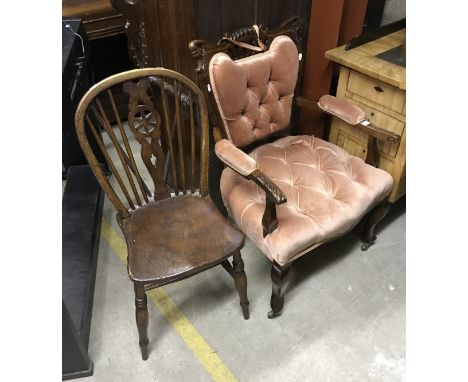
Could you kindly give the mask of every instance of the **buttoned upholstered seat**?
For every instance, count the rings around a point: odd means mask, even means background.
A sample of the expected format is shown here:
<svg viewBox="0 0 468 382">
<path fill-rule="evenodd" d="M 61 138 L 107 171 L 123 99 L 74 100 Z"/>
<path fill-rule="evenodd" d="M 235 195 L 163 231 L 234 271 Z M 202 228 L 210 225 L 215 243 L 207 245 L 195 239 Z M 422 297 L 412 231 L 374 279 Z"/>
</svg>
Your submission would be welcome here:
<svg viewBox="0 0 468 382">
<path fill-rule="evenodd" d="M 265 208 L 265 194 L 258 185 L 228 167 L 224 169 L 221 179 L 221 191 L 224 203 L 236 223 L 267 257 L 281 265 L 285 265 L 301 255 L 304 250 L 309 251 L 323 242 L 339 236 L 350 230 L 371 208 L 383 200 L 391 190 L 393 182 L 392 177 L 386 172 L 367 164 L 333 144 L 312 136 L 289 136 L 259 147 L 249 154 L 257 163 L 259 169 L 269 177 L 286 194 L 287 202 L 277 206 L 278 227 L 264 238 L 262 232 L 262 218 Z"/>
<path fill-rule="evenodd" d="M 271 273 L 272 287 L 270 319 L 277 316 L 282 312 L 289 268 L 294 261 L 320 245 L 347 233 L 367 214 L 364 226 L 364 242 L 361 247 L 364 251 L 375 242 L 374 228 L 388 210 L 387 197 L 391 191 L 393 181 L 391 175 L 376 167 L 378 160 L 377 141 L 396 141 L 398 136 L 370 124 L 362 109 L 342 99 L 327 95 L 315 100 L 295 96 L 302 56 L 297 31 L 297 19 L 292 19 L 273 31 L 259 27 L 245 28 L 227 35 L 216 45 L 197 40 L 191 42 L 192 55 L 198 57 L 199 81 L 205 84 L 205 94 L 211 105 L 211 121 L 216 142 L 214 151 L 225 167 L 210 175 L 212 183 L 219 187 L 216 196 L 218 204 L 223 204 L 229 215 L 246 235 L 272 263 Z M 364 139 L 369 136 L 366 161 L 350 154 L 333 144 L 313 136 L 285 136 L 294 121 L 291 117 L 294 100 L 296 106 L 310 108 L 330 114 L 364 133 Z"/>
</svg>

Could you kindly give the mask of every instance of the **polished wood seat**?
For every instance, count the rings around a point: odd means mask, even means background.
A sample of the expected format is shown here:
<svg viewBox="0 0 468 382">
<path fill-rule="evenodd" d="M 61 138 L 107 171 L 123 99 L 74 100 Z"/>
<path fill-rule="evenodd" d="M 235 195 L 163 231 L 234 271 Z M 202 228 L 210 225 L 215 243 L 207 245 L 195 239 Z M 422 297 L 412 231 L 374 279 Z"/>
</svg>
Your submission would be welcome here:
<svg viewBox="0 0 468 382">
<path fill-rule="evenodd" d="M 109 199 L 117 211 L 117 221 L 127 242 L 128 252 L 128 274 L 134 284 L 137 327 L 142 358 L 148 359 L 148 312 L 146 291 L 186 278 L 220 264 L 233 279 L 238 293 L 244 319 L 249 319 L 249 302 L 247 296 L 247 280 L 240 250 L 244 242 L 244 234 L 227 220 L 217 209 L 208 193 L 209 141 L 209 131 L 207 107 L 201 91 L 192 81 L 179 73 L 163 68 L 147 68 L 128 71 L 110 77 L 93 86 L 84 96 L 77 108 L 75 122 L 78 139 L 91 168 Z M 123 92 L 128 96 L 128 105 L 126 110 L 117 109 L 114 93 Z M 113 115 L 109 116 L 103 105 L 112 105 Z M 105 163 L 99 163 L 97 157 L 105 157 Z M 115 126 L 109 121 L 116 121 Z"/>
<path fill-rule="evenodd" d="M 121 226 L 127 241 L 128 251 L 128 270 L 130 278 L 134 281 L 150 283 L 154 286 L 158 286 L 196 274 L 217 264 L 242 248 L 244 241 L 244 235 L 227 220 L 218 210 L 209 197 L 202 198 L 192 195 L 184 195 L 176 198 L 170 198 L 151 202 L 134 212 L 130 218 L 122 221 Z M 199 223 L 193 225 L 194 220 Z"/>
</svg>

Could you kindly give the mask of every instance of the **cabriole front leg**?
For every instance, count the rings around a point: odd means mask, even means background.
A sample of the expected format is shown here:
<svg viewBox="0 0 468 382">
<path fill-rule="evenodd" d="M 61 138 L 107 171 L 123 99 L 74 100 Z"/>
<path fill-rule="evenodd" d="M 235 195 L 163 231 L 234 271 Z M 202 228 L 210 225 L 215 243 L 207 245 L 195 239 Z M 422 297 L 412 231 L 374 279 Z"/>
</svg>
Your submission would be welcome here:
<svg viewBox="0 0 468 382">
<path fill-rule="evenodd" d="M 277 262 L 273 262 L 271 270 L 272 288 L 272 292 L 270 304 L 271 306 L 271 310 L 268 314 L 268 318 L 273 318 L 280 315 L 282 311 L 284 304 L 284 294 L 288 284 L 289 280 L 289 266 L 282 267 Z"/>
<path fill-rule="evenodd" d="M 373 209 L 369 214 L 365 225 L 363 241 L 361 248 L 362 251 L 366 251 L 370 246 L 374 244 L 377 238 L 375 234 L 375 228 L 378 223 L 386 216 L 389 210 L 390 206 L 388 199 Z"/>
<path fill-rule="evenodd" d="M 134 283 L 135 297 L 136 319 L 139 336 L 139 344 L 143 360 L 147 360 L 149 355 L 148 350 L 148 345 L 149 341 L 148 336 L 148 319 L 147 298 L 143 284 Z"/>
</svg>

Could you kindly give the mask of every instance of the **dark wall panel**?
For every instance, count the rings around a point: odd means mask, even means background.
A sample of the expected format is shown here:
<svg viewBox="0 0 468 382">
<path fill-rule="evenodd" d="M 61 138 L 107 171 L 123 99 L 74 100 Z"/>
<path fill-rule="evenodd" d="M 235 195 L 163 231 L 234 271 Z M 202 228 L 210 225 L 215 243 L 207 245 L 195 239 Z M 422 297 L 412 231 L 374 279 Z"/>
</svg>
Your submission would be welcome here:
<svg viewBox="0 0 468 382">
<path fill-rule="evenodd" d="M 194 0 L 197 38 L 214 42 L 218 40 L 224 33 L 255 24 L 262 24 L 269 28 L 277 27 L 284 21 L 293 16 L 300 16 L 302 20 L 301 36 L 304 49 L 306 44 L 311 3 L 311 0 L 223 0 L 219 1 L 209 0 Z"/>
</svg>

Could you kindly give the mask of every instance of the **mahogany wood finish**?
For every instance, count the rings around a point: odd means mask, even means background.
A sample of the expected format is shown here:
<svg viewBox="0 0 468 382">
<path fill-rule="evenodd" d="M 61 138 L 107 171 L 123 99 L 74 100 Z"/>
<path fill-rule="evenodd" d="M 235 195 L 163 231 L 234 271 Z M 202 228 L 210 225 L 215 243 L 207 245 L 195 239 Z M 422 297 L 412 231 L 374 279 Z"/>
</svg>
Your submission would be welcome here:
<svg viewBox="0 0 468 382">
<path fill-rule="evenodd" d="M 272 288 L 272 292 L 270 304 L 271 306 L 271 310 L 268 314 L 268 318 L 272 318 L 276 317 L 280 315 L 284 305 L 284 294 L 286 289 L 289 282 L 289 266 L 281 267 L 277 262 L 273 261 L 271 269 Z"/>
<path fill-rule="evenodd" d="M 252 24 L 271 26 L 279 25 L 285 20 L 295 15 L 309 15 L 312 1 L 310 0 L 290 0 L 286 1 L 280 0 L 222 0 L 218 1 L 208 0 L 193 0 L 196 18 L 196 30 L 197 38 L 209 41 L 215 41 L 227 31 L 233 31 Z M 303 17 L 304 26 L 301 31 L 301 40 L 307 41 L 307 17 Z"/>
<path fill-rule="evenodd" d="M 240 297 L 240 303 L 243 313 L 245 319 L 249 319 L 249 303 L 247 295 L 247 278 L 244 269 L 244 263 L 242 259 L 240 251 L 237 251 L 233 256 L 233 262 L 232 266 L 234 275 L 235 283 L 237 289 Z"/>
<path fill-rule="evenodd" d="M 365 223 L 365 227 L 363 239 L 363 243 L 361 247 L 361 251 L 366 251 L 370 246 L 374 244 L 377 238 L 375 234 L 375 228 L 378 223 L 386 216 L 390 208 L 390 204 L 387 197 L 387 199 L 373 209 L 368 215 Z"/>
<path fill-rule="evenodd" d="M 204 98 L 199 88 L 190 80 L 179 73 L 163 68 L 148 68 L 128 71 L 110 77 L 93 86 L 85 95 L 78 106 L 75 121 L 78 139 L 89 164 L 100 184 L 117 211 L 117 220 L 127 242 L 129 278 L 134 282 L 136 317 L 141 353 L 144 360 L 148 358 L 148 311 L 145 291 L 186 278 L 217 265 L 222 265 L 233 278 L 239 295 L 244 318 L 249 319 L 249 305 L 247 295 L 247 280 L 240 251 L 244 243 L 244 234 L 235 227 L 217 210 L 208 193 L 208 159 L 209 137 L 208 115 Z M 120 89 L 129 95 L 129 100 L 126 121 L 120 117 L 113 94 Z M 97 159 L 97 153 L 88 142 L 92 136 L 98 143 L 96 150 L 102 153 L 113 174 L 113 178 L 107 177 Z M 116 124 L 110 124 L 110 117 L 101 105 L 107 101 L 112 107 Z M 228 257 L 233 257 L 233 265 L 229 263 Z"/>
<path fill-rule="evenodd" d="M 225 53 L 235 60 L 258 53 L 256 49 L 248 48 L 236 42 L 240 42 L 259 47 L 258 38 L 264 45 L 266 51 L 273 39 L 280 35 L 287 35 L 295 42 L 299 52 L 302 52 L 298 31 L 300 23 L 298 17 L 293 17 L 275 29 L 269 30 L 260 26 L 258 35 L 253 27 L 242 28 L 227 35 L 216 43 L 199 40 L 190 41 L 189 48 L 193 56 L 197 61 L 197 72 L 199 83 L 208 102 L 208 110 L 215 140 L 229 139 L 214 96 L 210 90 L 209 71 L 208 73 L 209 63 L 214 54 L 221 52 Z M 277 185 L 259 170 L 255 170 L 246 177 L 256 183 L 265 191 L 266 197 L 265 211 L 262 219 L 263 233 L 264 237 L 275 230 L 278 224 L 275 206 L 286 202 L 286 198 Z M 284 295 L 288 280 L 289 264 L 283 267 L 273 261 L 271 273 L 272 283 L 271 310 L 267 317 L 272 318 L 280 315 L 284 304 Z M 370 135 L 367 163 L 375 166 L 378 162 L 377 140 L 395 141 L 400 138 L 396 135 L 366 122 L 352 126 Z M 386 200 L 368 214 L 365 238 L 362 250 L 366 250 L 375 240 L 374 229 L 376 225 L 385 215 L 388 209 Z M 294 100 L 296 106 L 315 111 L 320 114 L 326 114 L 317 104 L 317 97 L 311 98 L 296 96 Z M 273 134 L 268 138 L 243 149 L 248 152 L 256 146 L 261 145 L 268 141 L 276 140 L 278 136 Z M 219 187 L 222 168 L 218 168 L 211 172 L 210 176 Z M 299 65 L 299 78 L 301 78 L 302 65 Z"/>
<path fill-rule="evenodd" d="M 112 7 L 110 0 L 62 0 L 62 16 L 69 18 L 79 18 L 83 20 L 86 33 L 89 40 L 101 39 L 102 38 L 124 33 L 125 18 Z"/>
<path fill-rule="evenodd" d="M 287 200 L 287 199 L 283 192 L 276 185 L 271 179 L 264 174 L 261 170 L 257 169 L 252 172 L 248 177 L 257 184 L 261 188 L 265 191 L 266 195 L 266 204 L 265 213 L 262 219 L 263 233 L 264 238 L 268 233 L 273 232 L 277 227 L 276 205 L 284 204 Z"/>
<path fill-rule="evenodd" d="M 196 37 L 194 8 L 191 2 L 184 0 L 111 0 L 113 7 L 125 16 L 126 22 L 125 31 L 127 35 L 129 55 L 135 66 L 140 68 L 153 67 L 163 67 L 177 71 L 195 81 L 192 61 L 186 47 L 188 42 Z"/>
<path fill-rule="evenodd" d="M 126 18 L 126 31 L 130 56 L 137 67 L 163 67 L 175 70 L 194 80 L 196 79 L 195 68 L 195 62 L 190 59 L 190 54 L 187 50 L 187 44 L 192 40 L 197 38 L 210 41 L 217 38 L 227 30 L 234 30 L 246 25 L 258 24 L 269 25 L 277 25 L 283 20 L 294 15 L 308 15 L 310 11 L 311 0 L 294 0 L 282 1 L 260 0 L 251 1 L 247 0 L 224 0 L 220 1 L 206 0 L 111 0 L 113 7 Z M 301 37 L 305 42 L 308 27 L 304 25 L 301 32 Z M 308 22 L 306 17 L 303 22 Z"/>
<path fill-rule="evenodd" d="M 148 315 L 147 301 L 147 297 L 145 291 L 144 284 L 134 283 L 135 297 L 135 305 L 136 309 L 135 312 L 138 332 L 139 334 L 139 344 L 143 360 L 147 360 L 149 355 L 148 348 L 149 341 L 148 336 L 148 324 L 149 320 Z"/>
</svg>

